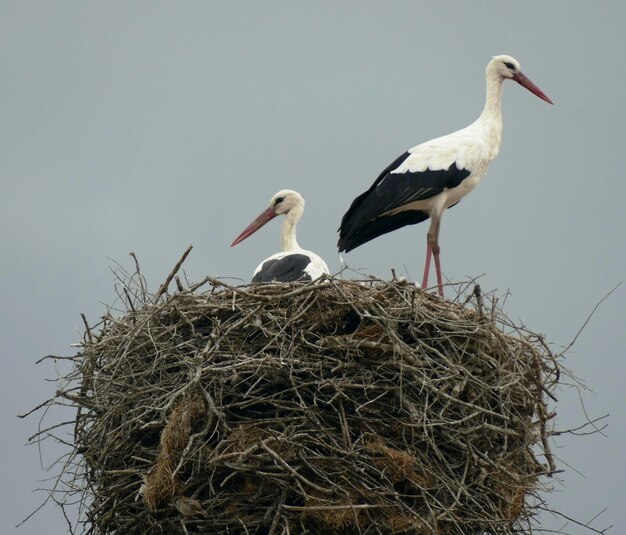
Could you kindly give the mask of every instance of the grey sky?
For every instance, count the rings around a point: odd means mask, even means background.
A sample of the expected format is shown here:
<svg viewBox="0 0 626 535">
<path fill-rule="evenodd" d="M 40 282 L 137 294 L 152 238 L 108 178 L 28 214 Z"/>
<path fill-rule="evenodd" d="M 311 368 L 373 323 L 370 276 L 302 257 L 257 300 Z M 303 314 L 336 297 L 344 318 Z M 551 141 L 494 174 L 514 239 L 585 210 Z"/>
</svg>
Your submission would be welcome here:
<svg viewBox="0 0 626 535">
<path fill-rule="evenodd" d="M 623 151 L 626 139 L 624 3 L 612 2 L 267 2 L 41 2 L 0 0 L 0 272 L 3 294 L 0 328 L 3 350 L 1 399 L 4 461 L 1 468 L 0 531 L 6 533 L 43 498 L 30 492 L 44 477 L 36 449 L 23 447 L 37 421 L 18 421 L 14 416 L 50 396 L 55 386 L 42 380 L 55 375 L 52 366 L 34 366 L 34 360 L 48 353 L 69 354 L 78 337 L 81 311 L 93 322 L 115 298 L 110 257 L 131 269 L 128 251 L 135 251 L 154 290 L 189 244 L 195 245 L 185 267 L 191 281 L 208 274 L 248 280 L 257 262 L 279 249 L 279 223 L 275 222 L 232 250 L 227 246 L 281 187 L 299 190 L 307 200 L 307 209 L 298 232 L 299 243 L 324 257 L 332 270 L 340 269 L 335 247 L 338 222 L 353 198 L 367 188 L 385 166 L 408 147 L 467 125 L 479 115 L 484 101 L 484 67 L 493 54 L 515 55 L 526 74 L 556 102 L 551 107 L 512 82 L 504 88 L 504 135 L 501 153 L 478 188 L 444 217 L 441 238 L 443 271 L 453 281 L 481 275 L 483 290 L 510 293 L 504 310 L 560 347 L 570 342 L 597 301 L 626 275 Z M 608 507 L 595 526 L 615 525 L 617 534 L 626 524 L 623 488 L 626 477 L 624 404 L 626 288 L 621 287 L 600 307 L 568 356 L 567 364 L 593 391 L 582 394 L 590 417 L 611 413 L 607 435 L 562 440 L 558 455 L 566 472 L 549 503 L 585 521 Z M 427 226 L 422 224 L 382 237 L 344 256 L 350 266 L 387 279 L 392 267 L 416 280 L 421 276 Z M 64 533 L 64 522 L 58 510 L 47 507 L 20 531 L 27 534 Z M 584 421 L 576 393 L 568 391 L 559 399 L 559 425 L 572 427 Z"/>
</svg>

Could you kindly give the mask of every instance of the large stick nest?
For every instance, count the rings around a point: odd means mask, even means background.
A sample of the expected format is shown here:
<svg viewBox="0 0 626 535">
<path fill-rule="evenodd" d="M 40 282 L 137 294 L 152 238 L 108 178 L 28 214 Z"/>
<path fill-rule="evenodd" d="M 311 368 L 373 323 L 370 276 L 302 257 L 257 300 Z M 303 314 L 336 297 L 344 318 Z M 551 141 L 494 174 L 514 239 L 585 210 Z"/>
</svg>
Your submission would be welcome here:
<svg viewBox="0 0 626 535">
<path fill-rule="evenodd" d="M 540 336 L 512 324 L 496 306 L 486 306 L 478 289 L 464 303 L 444 301 L 403 282 L 328 280 L 319 284 L 275 284 L 234 288 L 213 280 L 208 291 L 188 289 L 168 297 L 160 291 L 156 298 L 124 290 L 131 303 L 122 317 L 107 316 L 97 329 L 88 329 L 68 380 L 76 387 L 58 393 L 78 407 L 73 444 L 82 461 L 69 466 L 76 478 L 85 480 L 88 495 L 85 532 L 100 534 L 240 534 L 481 534 L 530 533 L 546 477 L 555 471 L 548 445 L 550 417 L 545 403 L 558 381 L 559 367 Z"/>
</svg>

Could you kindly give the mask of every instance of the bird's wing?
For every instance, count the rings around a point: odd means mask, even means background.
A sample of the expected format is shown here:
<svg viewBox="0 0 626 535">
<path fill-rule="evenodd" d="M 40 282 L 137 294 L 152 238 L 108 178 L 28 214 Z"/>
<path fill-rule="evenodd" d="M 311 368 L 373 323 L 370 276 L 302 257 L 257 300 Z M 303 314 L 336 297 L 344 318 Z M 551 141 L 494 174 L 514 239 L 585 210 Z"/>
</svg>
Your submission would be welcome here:
<svg viewBox="0 0 626 535">
<path fill-rule="evenodd" d="M 356 198 L 342 219 L 339 231 L 340 237 L 338 245 L 340 249 L 348 251 L 380 235 L 409 224 L 414 224 L 429 218 L 428 211 L 418 209 L 419 201 L 427 201 L 445 190 L 456 187 L 471 174 L 469 170 L 457 167 L 453 151 L 432 151 L 428 145 L 422 145 L 408 151 L 391 163 L 378 177 L 370 189 Z M 411 208 L 403 211 L 403 207 Z"/>
<path fill-rule="evenodd" d="M 279 253 L 267 259 L 257 268 L 252 279 L 252 283 L 277 282 L 307 281 L 312 279 L 306 271 L 307 266 L 311 263 L 311 259 L 306 254 L 296 253 Z"/>
<path fill-rule="evenodd" d="M 470 171 L 458 168 L 455 162 L 446 167 L 438 169 L 427 168 L 413 171 L 411 167 L 411 155 L 398 168 L 386 174 L 373 190 L 370 203 L 374 203 L 379 213 L 371 214 L 375 217 L 420 201 L 425 201 L 434 197 L 445 190 L 455 188 L 466 178 L 470 175 Z"/>
</svg>

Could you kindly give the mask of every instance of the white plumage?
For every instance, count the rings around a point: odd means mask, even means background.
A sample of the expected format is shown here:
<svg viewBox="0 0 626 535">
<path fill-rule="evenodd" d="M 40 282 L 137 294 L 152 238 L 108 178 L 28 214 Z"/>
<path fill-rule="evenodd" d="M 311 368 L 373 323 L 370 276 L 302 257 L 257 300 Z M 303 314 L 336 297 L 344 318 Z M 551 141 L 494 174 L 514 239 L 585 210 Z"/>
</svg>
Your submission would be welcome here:
<svg viewBox="0 0 626 535">
<path fill-rule="evenodd" d="M 252 282 L 284 282 L 314 280 L 329 272 L 328 268 L 323 259 L 313 252 L 301 248 L 297 242 L 296 233 L 296 226 L 303 214 L 305 202 L 302 196 L 298 192 L 291 190 L 281 190 L 274 195 L 270 201 L 269 207 L 260 214 L 232 243 L 231 247 L 239 243 L 261 228 L 265 224 L 278 215 L 286 215 L 282 227 L 281 238 L 283 251 L 270 256 L 260 263 L 254 272 Z"/>
<path fill-rule="evenodd" d="M 435 259 L 439 295 L 443 296 L 443 284 L 439 256 L 439 233 L 441 219 L 446 209 L 454 205 L 475 188 L 486 172 L 489 164 L 498 154 L 501 142 L 502 130 L 501 98 L 503 80 L 514 80 L 548 103 L 553 103 L 542 91 L 521 72 L 519 62 L 510 56 L 500 55 L 493 58 L 488 64 L 486 70 L 486 101 L 482 112 L 476 121 L 467 127 L 445 136 L 439 137 L 413 147 L 390 164 L 379 176 L 370 189 L 356 198 L 342 219 L 339 230 L 340 236 L 338 243 L 339 251 L 349 251 L 381 235 L 409 224 L 415 224 L 430 218 L 431 222 L 427 237 L 427 249 L 422 287 L 427 288 L 431 254 Z"/>
</svg>

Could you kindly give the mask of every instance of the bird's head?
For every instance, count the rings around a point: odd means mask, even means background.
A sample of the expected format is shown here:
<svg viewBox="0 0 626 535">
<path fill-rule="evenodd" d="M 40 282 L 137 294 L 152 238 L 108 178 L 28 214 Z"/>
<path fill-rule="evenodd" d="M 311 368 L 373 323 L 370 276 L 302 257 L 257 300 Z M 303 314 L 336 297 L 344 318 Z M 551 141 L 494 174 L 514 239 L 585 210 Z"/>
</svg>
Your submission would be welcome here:
<svg viewBox="0 0 626 535">
<path fill-rule="evenodd" d="M 291 190 L 281 190 L 274 195 L 270 201 L 269 208 L 273 208 L 276 215 L 286 214 L 291 210 L 295 208 L 303 208 L 305 203 L 304 199 L 298 192 Z"/>
<path fill-rule="evenodd" d="M 502 78 L 512 79 L 515 74 L 521 71 L 521 66 L 517 60 L 511 56 L 507 55 L 497 55 L 499 56 L 494 56 L 488 65 L 488 70 L 490 68 L 498 74 Z"/>
<path fill-rule="evenodd" d="M 493 57 L 487 66 L 487 75 L 494 75 L 501 79 L 512 79 L 546 102 L 553 104 L 550 98 L 541 91 L 521 70 L 520 64 L 514 57 L 507 55 L 499 55 Z"/>
<path fill-rule="evenodd" d="M 298 192 L 291 190 L 281 190 L 274 195 L 270 201 L 269 206 L 232 242 L 231 247 L 236 245 L 254 233 L 276 216 L 291 213 L 295 213 L 297 218 L 301 217 L 305 202 L 303 198 Z"/>
</svg>

